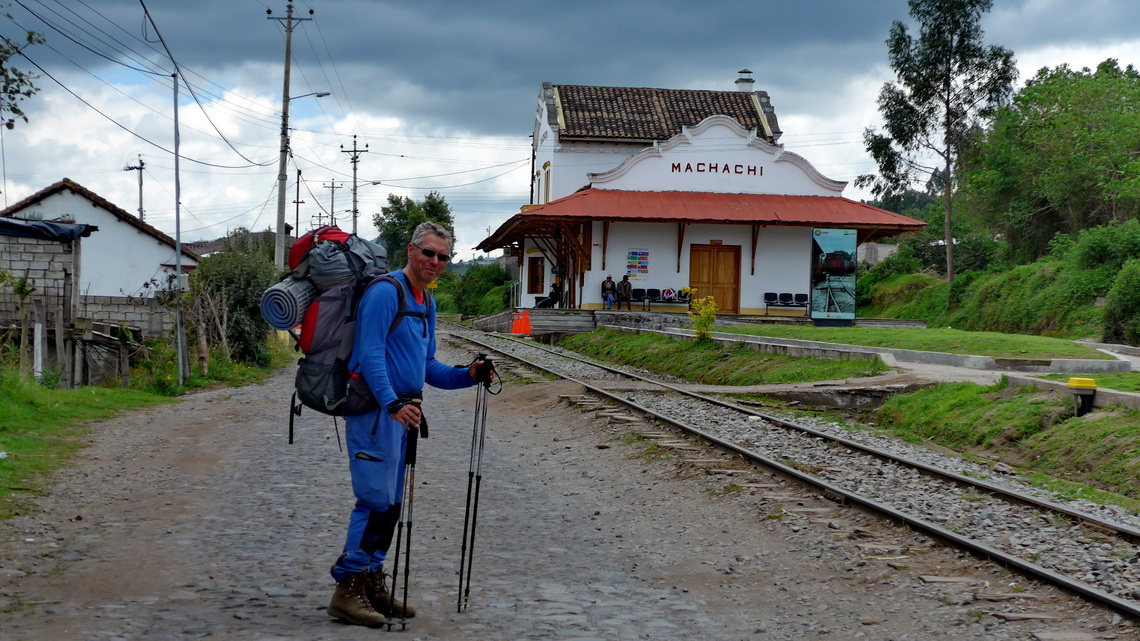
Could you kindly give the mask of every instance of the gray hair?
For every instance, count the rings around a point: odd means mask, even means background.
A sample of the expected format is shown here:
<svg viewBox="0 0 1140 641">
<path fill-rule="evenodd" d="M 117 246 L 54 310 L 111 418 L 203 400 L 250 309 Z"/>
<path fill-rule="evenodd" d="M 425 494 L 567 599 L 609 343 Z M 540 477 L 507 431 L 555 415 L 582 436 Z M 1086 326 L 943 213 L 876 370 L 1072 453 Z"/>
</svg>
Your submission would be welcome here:
<svg viewBox="0 0 1140 641">
<path fill-rule="evenodd" d="M 416 245 L 420 245 L 426 235 L 431 234 L 437 235 L 447 241 L 449 249 L 453 242 L 451 233 L 445 228 L 437 223 L 431 221 L 427 221 L 418 225 L 414 231 L 410 242 Z"/>
</svg>

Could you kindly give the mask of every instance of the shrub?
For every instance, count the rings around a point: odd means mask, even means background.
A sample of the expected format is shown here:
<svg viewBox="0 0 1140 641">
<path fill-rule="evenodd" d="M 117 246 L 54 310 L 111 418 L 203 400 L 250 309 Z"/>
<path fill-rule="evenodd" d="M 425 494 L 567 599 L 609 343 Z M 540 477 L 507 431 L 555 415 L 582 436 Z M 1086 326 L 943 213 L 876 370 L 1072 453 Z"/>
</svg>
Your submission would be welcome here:
<svg viewBox="0 0 1140 641">
<path fill-rule="evenodd" d="M 858 306 L 865 306 L 871 304 L 874 288 L 881 283 L 901 274 L 910 274 L 922 271 L 923 267 L 922 262 L 915 256 L 914 249 L 908 245 L 900 245 L 898 250 L 876 265 L 865 271 L 861 269 L 857 276 L 856 291 L 856 302 Z"/>
<path fill-rule="evenodd" d="M 693 328 L 696 333 L 697 342 L 706 342 L 711 340 L 711 334 L 710 329 L 715 322 L 718 308 L 713 296 L 708 296 L 703 298 L 693 299 L 691 303 L 691 307 L 692 311 L 687 312 L 689 317 L 693 319 Z"/>
<path fill-rule="evenodd" d="M 1123 341 L 1130 345 L 1140 345 L 1140 259 L 1132 259 L 1125 263 L 1116 277 L 1108 294 L 1104 314 L 1104 340 L 1112 342 Z"/>
<path fill-rule="evenodd" d="M 435 301 L 438 314 L 454 314 L 458 313 L 458 308 L 456 304 L 454 293 L 438 292 L 432 295 Z"/>
<path fill-rule="evenodd" d="M 486 314 L 496 312 L 508 308 L 506 295 L 484 299 L 486 295 L 494 289 L 507 284 L 510 280 L 510 275 L 498 264 L 491 265 L 477 265 L 470 268 L 461 278 L 455 292 L 455 302 L 459 312 L 466 315 Z"/>
<path fill-rule="evenodd" d="M 260 315 L 260 301 L 263 291 L 272 284 L 278 275 L 272 259 L 272 239 L 259 241 L 243 230 L 230 236 L 224 250 L 203 258 L 191 276 L 191 307 L 200 311 L 192 316 L 195 331 L 207 332 L 210 342 L 227 346 L 231 357 L 240 362 L 264 366 L 270 362 L 270 354 L 266 345 L 270 329 Z"/>
</svg>

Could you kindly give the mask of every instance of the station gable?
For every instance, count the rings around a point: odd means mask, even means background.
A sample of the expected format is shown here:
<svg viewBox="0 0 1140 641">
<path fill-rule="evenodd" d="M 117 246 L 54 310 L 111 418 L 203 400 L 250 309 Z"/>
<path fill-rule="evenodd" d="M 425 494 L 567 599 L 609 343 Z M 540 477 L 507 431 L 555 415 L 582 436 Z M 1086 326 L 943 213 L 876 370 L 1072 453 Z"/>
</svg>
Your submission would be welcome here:
<svg viewBox="0 0 1140 641">
<path fill-rule="evenodd" d="M 727 116 L 712 116 L 694 126 L 683 128 L 682 133 L 632 155 L 615 169 L 588 175 L 594 189 L 636 191 L 673 191 L 719 193 L 815 196 L 840 196 L 847 183 L 830 179 L 821 174 L 803 157 L 768 142 Z"/>
</svg>

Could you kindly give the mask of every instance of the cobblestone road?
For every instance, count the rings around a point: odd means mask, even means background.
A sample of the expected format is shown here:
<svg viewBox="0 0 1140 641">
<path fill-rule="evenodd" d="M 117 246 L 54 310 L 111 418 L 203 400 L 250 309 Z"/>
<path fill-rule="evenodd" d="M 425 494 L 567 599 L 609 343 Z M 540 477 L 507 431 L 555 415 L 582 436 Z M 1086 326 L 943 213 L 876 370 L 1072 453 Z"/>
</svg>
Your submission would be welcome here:
<svg viewBox="0 0 1140 641">
<path fill-rule="evenodd" d="M 292 376 L 287 371 L 263 386 L 195 393 L 180 402 L 97 424 L 78 466 L 64 471 L 39 512 L 6 522 L 0 558 L 0 636 L 4 639 L 152 640 L 165 639 L 367 639 L 390 633 L 410 639 L 557 639 L 570 641 L 656 639 L 1023 639 L 1041 622 L 1003 623 L 976 615 L 977 605 L 955 602 L 965 586 L 925 586 L 905 571 L 867 563 L 852 546 L 829 540 L 827 528 L 801 527 L 766 519 L 752 498 L 715 496 L 706 484 L 677 478 L 672 462 L 642 458 L 557 399 L 578 390 L 568 384 L 548 383 L 511 387 L 491 400 L 471 595 L 468 611 L 456 613 L 459 557 L 475 391 L 429 392 L 425 404 L 432 428 L 417 465 L 411 596 L 421 611 L 404 632 L 344 626 L 324 614 L 332 588 L 327 568 L 338 555 L 351 500 L 346 467 L 329 419 L 307 411 L 299 420 L 296 445 L 287 445 L 284 410 Z M 984 581 L 1008 581 L 1009 575 L 934 548 L 926 553 L 943 573 L 969 573 Z M 1107 621 L 1106 615 L 1046 590 L 1067 630 Z"/>
</svg>

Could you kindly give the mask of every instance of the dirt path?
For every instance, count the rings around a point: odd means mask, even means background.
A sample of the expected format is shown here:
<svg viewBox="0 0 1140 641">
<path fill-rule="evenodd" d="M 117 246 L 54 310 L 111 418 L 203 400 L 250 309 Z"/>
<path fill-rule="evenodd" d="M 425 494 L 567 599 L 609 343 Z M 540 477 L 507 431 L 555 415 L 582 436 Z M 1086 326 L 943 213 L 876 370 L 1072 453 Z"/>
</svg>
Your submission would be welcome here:
<svg viewBox="0 0 1140 641">
<path fill-rule="evenodd" d="M 988 639 L 1029 639 L 1034 631 L 1080 632 L 1090 639 L 1130 638 L 1131 629 L 1105 612 L 904 532 L 895 531 L 794 488 L 780 489 L 787 512 L 782 519 L 768 518 L 780 511 L 764 490 L 722 493 L 727 484 L 744 478 L 714 477 L 620 440 L 624 430 L 601 423 L 558 399 L 579 390 L 563 382 L 513 386 L 491 400 L 471 600 L 467 612 L 455 612 L 474 391 L 428 393 L 431 438 L 423 442 L 417 474 L 412 594 L 421 613 L 403 634 L 410 639 Z M 324 613 L 332 587 L 327 568 L 338 554 L 351 500 L 346 468 L 328 419 L 307 411 L 299 421 L 297 445 L 287 445 L 284 406 L 292 378 L 287 371 L 261 386 L 196 393 L 173 405 L 136 412 L 94 425 L 90 445 L 74 468 L 63 471 L 38 512 L 0 525 L 0 638 L 7 639 L 363 639 L 386 632 L 337 624 Z M 974 601 L 976 591 L 1010 591 L 1010 583 L 1025 597 L 999 603 Z M 1055 619 L 1006 622 L 987 612 L 1044 611 Z M 961 583 L 924 584 L 919 575 L 961 576 Z M 859 547 L 869 535 L 886 549 Z"/>
</svg>

